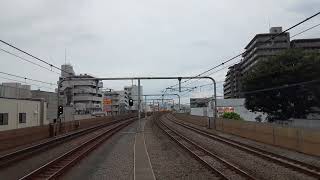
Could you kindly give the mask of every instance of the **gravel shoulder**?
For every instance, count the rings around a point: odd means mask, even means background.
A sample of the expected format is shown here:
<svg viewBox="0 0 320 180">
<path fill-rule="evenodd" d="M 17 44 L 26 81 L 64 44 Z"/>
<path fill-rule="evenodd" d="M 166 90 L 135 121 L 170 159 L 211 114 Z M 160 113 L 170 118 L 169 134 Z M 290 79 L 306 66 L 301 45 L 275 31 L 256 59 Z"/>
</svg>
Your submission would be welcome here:
<svg viewBox="0 0 320 180">
<path fill-rule="evenodd" d="M 164 118 L 164 122 L 165 122 L 176 130 L 194 141 L 198 143 L 212 152 L 236 165 L 242 169 L 248 172 L 259 179 L 275 179 L 273 180 L 280 179 L 296 180 L 301 179 L 314 179 L 309 177 L 291 170 L 282 166 L 275 164 L 265 160 L 243 151 L 234 148 L 201 135 L 181 126 L 178 126 L 172 122 Z"/>
<path fill-rule="evenodd" d="M 263 143 L 251 140 L 234 135 L 225 133 L 211 129 L 210 130 L 205 127 L 197 125 L 196 126 L 197 122 L 193 123 L 194 120 L 188 120 L 188 122 L 178 118 L 173 115 L 177 121 L 185 123 L 192 126 L 206 131 L 210 133 L 234 140 L 245 144 L 258 148 L 284 156 L 293 159 L 303 162 L 307 163 L 320 167 L 320 157 L 308 155 L 306 154 L 279 147 L 270 145 Z"/>
<path fill-rule="evenodd" d="M 156 179 L 165 179 L 163 180 L 172 179 L 219 179 L 183 149 L 173 141 L 165 134 L 156 125 L 149 117 L 146 122 L 145 129 L 145 134 L 146 144 L 149 155 L 153 169 Z"/>
</svg>

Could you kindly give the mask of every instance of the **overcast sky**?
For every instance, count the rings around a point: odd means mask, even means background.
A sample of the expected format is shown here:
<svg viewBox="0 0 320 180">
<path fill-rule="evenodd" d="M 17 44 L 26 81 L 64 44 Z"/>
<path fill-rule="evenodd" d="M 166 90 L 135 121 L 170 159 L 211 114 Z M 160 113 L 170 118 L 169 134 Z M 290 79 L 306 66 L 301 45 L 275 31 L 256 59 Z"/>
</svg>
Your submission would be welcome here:
<svg viewBox="0 0 320 180">
<path fill-rule="evenodd" d="M 271 0 L 267 1 L 247 0 L 227 0 L 223 1 L 211 0 L 88 0 L 27 0 L 2 0 L 0 8 L 0 39 L 11 43 L 55 65 L 59 66 L 65 62 L 65 48 L 67 52 L 67 63 L 72 64 L 77 74 L 87 73 L 100 77 L 149 76 L 192 76 L 204 71 L 241 52 L 247 43 L 258 33 L 267 33 L 270 26 L 283 26 L 284 29 L 304 19 L 320 10 L 320 0 Z M 0 71 L 54 83 L 58 80 L 58 75 L 0 51 Z M 144 93 L 158 93 L 166 87 L 177 83 L 173 81 L 143 81 Z M 289 32 L 293 35 L 320 22 L 320 17 L 317 17 Z M 320 28 L 316 28 L 295 38 L 320 38 Z M 116 89 L 120 89 L 125 85 L 131 85 L 127 82 L 104 82 L 105 87 Z M 188 95 L 195 97 L 208 95 L 211 88 L 207 87 Z M 37 61 L 20 53 L 1 43 L 0 48 L 10 51 L 35 62 Z M 223 81 L 227 68 L 212 76 L 218 81 Z M 191 86 L 210 83 L 203 80 L 187 86 Z M 218 95 L 223 94 L 221 82 L 218 86 Z M 10 77 L 4 75 L 0 75 L 0 78 Z M 0 83 L 9 80 L 0 79 Z"/>
</svg>

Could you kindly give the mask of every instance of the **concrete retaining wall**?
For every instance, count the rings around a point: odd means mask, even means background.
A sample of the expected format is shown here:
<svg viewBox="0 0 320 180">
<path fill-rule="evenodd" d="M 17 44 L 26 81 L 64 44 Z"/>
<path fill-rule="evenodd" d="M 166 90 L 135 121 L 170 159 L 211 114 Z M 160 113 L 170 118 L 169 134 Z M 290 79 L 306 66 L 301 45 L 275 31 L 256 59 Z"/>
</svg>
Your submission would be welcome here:
<svg viewBox="0 0 320 180">
<path fill-rule="evenodd" d="M 50 134 L 49 131 L 49 125 L 44 125 L 46 126 L 42 126 L 30 127 L 18 129 L 3 131 L 0 132 L 0 151 L 6 150 L 12 148 L 40 140 L 46 138 L 48 138 Z"/>
<path fill-rule="evenodd" d="M 252 122 L 231 120 L 227 119 L 218 119 L 216 122 L 216 130 L 217 130 L 246 138 L 268 144 L 290 149 L 293 150 L 312 155 L 320 156 L 320 132 L 316 130 L 312 129 L 304 128 L 296 128 L 282 127 L 272 124 Z M 196 124 L 202 126 L 206 126 L 207 119 L 202 117 L 196 116 L 192 116 L 184 114 L 176 114 L 175 117 L 182 120 Z"/>
</svg>

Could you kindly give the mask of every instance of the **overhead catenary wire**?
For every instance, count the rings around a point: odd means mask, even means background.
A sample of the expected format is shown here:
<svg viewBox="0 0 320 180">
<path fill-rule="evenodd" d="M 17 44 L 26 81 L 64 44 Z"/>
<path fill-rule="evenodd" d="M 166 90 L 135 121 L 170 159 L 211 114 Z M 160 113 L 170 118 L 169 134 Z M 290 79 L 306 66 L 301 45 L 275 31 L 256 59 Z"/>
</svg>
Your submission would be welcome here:
<svg viewBox="0 0 320 180">
<path fill-rule="evenodd" d="M 25 61 L 37 66 L 47 70 L 49 71 L 57 74 L 60 75 L 60 74 L 56 72 L 51 69 L 36 63 L 20 56 L 4 49 L 0 48 L 0 50 L 6 53 L 18 58 L 19 59 L 23 61 Z"/>
<path fill-rule="evenodd" d="M 70 73 L 56 66 L 51 63 L 49 63 L 49 62 L 39 58 L 33 55 L 32 54 L 25 51 L 5 41 L 0 39 L 0 42 L 7 45 L 8 46 L 9 46 L 27 55 L 37 60 L 50 66 L 50 68 L 54 68 L 64 72 L 70 74 Z"/>
<path fill-rule="evenodd" d="M 0 76 L 1 79 L 3 79 L 15 82 L 23 83 L 23 84 L 35 86 L 39 88 L 44 88 L 48 89 L 55 90 L 54 88 L 46 86 L 41 86 L 37 84 L 29 83 L 22 81 L 18 80 L 5 77 Z M 16 87 L 11 87 L 14 88 L 18 88 Z M 10 87 L 12 86 L 7 86 Z M 3 84 L 2 86 L 4 86 Z"/>
<path fill-rule="evenodd" d="M 306 32 L 319 26 L 320 26 L 320 24 L 317 24 L 313 26 L 297 33 L 289 37 L 292 38 Z M 224 68 L 218 70 L 207 75 L 207 76 L 211 76 L 211 75 L 220 71 L 226 68 L 228 68 L 240 62 L 236 62 L 232 64 L 224 67 Z M 187 83 L 186 85 L 188 85 L 195 82 L 201 80 L 199 79 L 196 80 L 192 82 Z"/>
<path fill-rule="evenodd" d="M 21 76 L 9 73 L 3 72 L 0 71 L 0 74 L 4 74 L 10 76 L 20 78 L 26 80 L 28 80 L 36 82 L 45 84 L 52 85 L 52 86 L 56 84 L 45 82 L 46 81 L 37 80 L 26 77 Z"/>
<path fill-rule="evenodd" d="M 210 76 L 221 71 L 234 65 L 240 62 L 237 62 L 239 61 L 236 62 L 222 68 L 215 71 L 207 75 L 208 76 Z M 200 80 L 201 79 L 197 79 L 192 82 L 190 82 L 184 85 L 188 85 L 191 84 Z"/>
<path fill-rule="evenodd" d="M 311 16 L 299 22 L 283 31 L 279 33 L 278 33 L 271 37 L 267 39 L 264 43 L 268 42 L 281 35 L 302 24 L 319 15 L 320 13 L 319 11 Z M 234 56 L 229 59 L 228 59 L 220 64 L 217 65 L 199 74 L 194 77 L 189 79 L 182 82 L 180 83 L 185 83 L 202 75 L 207 73 L 208 72 L 212 71 L 212 70 L 217 68 L 237 58 L 242 56 L 246 51 L 240 53 L 235 56 Z M 171 86 L 169 87 L 173 87 L 179 85 L 179 83 Z"/>
<path fill-rule="evenodd" d="M 279 86 L 267 88 L 254 90 L 250 91 L 241 92 L 241 93 L 246 94 L 250 94 L 257 93 L 261 92 L 270 91 L 278 90 L 292 87 L 304 85 L 316 83 L 320 82 L 320 79 L 317 79 L 313 80 L 301 82 L 289 84 L 287 84 Z"/>
<path fill-rule="evenodd" d="M 311 30 L 319 26 L 320 26 L 320 22 L 319 24 L 317 24 L 313 26 L 302 31 L 295 34 L 290 37 L 291 38 L 295 37 L 306 32 Z"/>
<path fill-rule="evenodd" d="M 311 27 L 297 33 L 289 37 L 292 38 L 306 32 L 315 28 L 319 26 L 320 26 L 320 22 L 319 24 L 317 24 Z M 222 70 L 230 67 L 240 62 L 236 62 L 228 66 L 225 66 L 225 67 L 213 72 L 207 75 L 210 76 L 211 76 L 211 75 L 216 73 Z M 197 81 L 193 81 L 193 83 L 200 80 L 200 79 L 195 80 Z M 189 83 L 185 85 L 191 84 L 192 83 Z"/>
<path fill-rule="evenodd" d="M 290 38 L 292 38 L 304 33 L 313 29 L 319 26 L 320 26 L 320 22 L 319 24 L 317 24 L 311 27 L 301 31 L 291 36 Z M 236 62 L 232 64 L 224 67 L 225 68 L 222 68 L 209 74 L 206 76 L 211 76 L 211 75 L 221 71 L 222 70 L 230 67 L 240 62 Z M 201 80 L 199 79 L 196 80 L 192 82 L 187 83 L 186 85 L 188 85 L 195 82 Z"/>
</svg>

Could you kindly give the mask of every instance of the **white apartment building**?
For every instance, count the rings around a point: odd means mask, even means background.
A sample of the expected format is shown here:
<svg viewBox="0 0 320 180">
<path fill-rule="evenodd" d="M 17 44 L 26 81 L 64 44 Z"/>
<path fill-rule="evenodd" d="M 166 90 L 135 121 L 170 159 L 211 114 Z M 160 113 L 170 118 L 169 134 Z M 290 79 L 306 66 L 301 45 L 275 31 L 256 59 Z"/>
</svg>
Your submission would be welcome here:
<svg viewBox="0 0 320 180">
<path fill-rule="evenodd" d="M 138 87 L 137 85 L 134 85 L 130 86 L 126 86 L 124 87 L 124 91 L 127 91 L 128 95 L 129 100 L 130 99 L 133 99 L 133 103 L 134 103 L 132 107 L 129 106 L 129 110 L 137 111 L 138 109 Z M 141 105 L 145 104 L 143 102 L 143 88 L 144 87 L 140 86 L 140 95 Z"/>
<path fill-rule="evenodd" d="M 21 99 L 9 98 L 5 98 L 1 97 L 0 100 L 0 131 L 22 128 L 45 125 L 49 124 L 49 122 L 46 117 L 47 106 L 45 101 L 43 100 Z"/>
<path fill-rule="evenodd" d="M 81 80 L 81 78 L 95 78 L 91 75 L 85 74 L 76 75 L 74 71 L 72 65 L 66 64 L 61 66 L 62 72 L 61 70 L 61 75 L 60 80 L 58 83 L 62 80 L 67 77 L 71 77 L 78 80 L 70 80 L 62 81 L 59 90 L 60 100 L 60 104 L 66 107 L 74 107 L 74 114 L 92 114 L 98 112 L 102 112 L 103 93 L 100 89 L 103 87 L 103 83 L 101 81 L 89 80 Z"/>
</svg>

